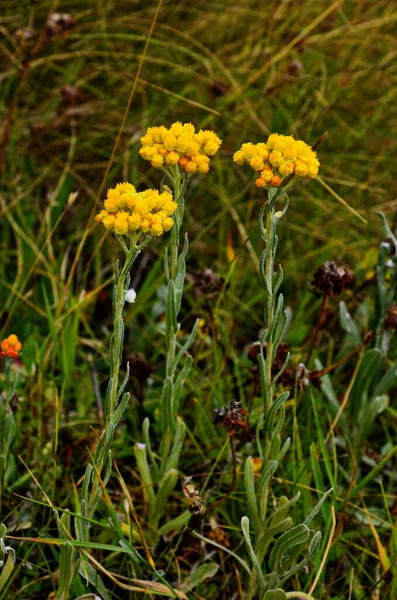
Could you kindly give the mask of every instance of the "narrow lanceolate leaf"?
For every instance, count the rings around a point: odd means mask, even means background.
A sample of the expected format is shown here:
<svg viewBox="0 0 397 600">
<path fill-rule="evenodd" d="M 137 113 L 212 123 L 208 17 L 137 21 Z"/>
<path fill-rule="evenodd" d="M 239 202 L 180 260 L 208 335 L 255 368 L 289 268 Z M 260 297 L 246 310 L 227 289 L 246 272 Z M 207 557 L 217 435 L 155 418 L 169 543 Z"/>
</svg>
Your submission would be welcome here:
<svg viewBox="0 0 397 600">
<path fill-rule="evenodd" d="M 112 417 L 112 423 L 114 428 L 116 429 L 120 421 L 129 402 L 130 398 L 130 393 L 128 392 L 126 393 L 125 393 L 120 402 Z"/>
<path fill-rule="evenodd" d="M 259 512 L 257 499 L 256 494 L 254 478 L 254 471 L 252 458 L 248 457 L 245 463 L 244 472 L 244 477 L 245 491 L 247 499 L 250 516 L 252 520 L 254 529 L 259 530 L 261 524 L 259 516 Z"/>
<path fill-rule="evenodd" d="M 175 422 L 175 435 L 171 450 L 165 466 L 165 472 L 170 471 L 177 468 L 179 461 L 179 459 L 182 449 L 183 442 L 185 437 L 186 427 L 184 422 L 180 417 L 176 417 Z"/>
<path fill-rule="evenodd" d="M 339 308 L 340 320 L 342 328 L 351 336 L 353 342 L 356 346 L 360 345 L 361 341 L 361 335 L 359 330 L 357 326 L 347 308 L 346 304 L 343 301 L 339 303 Z"/>
<path fill-rule="evenodd" d="M 264 426 L 264 434 L 269 436 L 271 439 L 280 431 L 275 431 L 274 421 L 276 417 L 277 413 L 283 405 L 289 396 L 289 392 L 283 392 L 273 403 L 265 419 Z"/>
<path fill-rule="evenodd" d="M 67 541 L 62 547 L 60 552 L 59 573 L 59 581 L 57 597 L 61 600 L 69 598 L 69 592 L 74 576 L 74 572 L 75 562 L 73 559 L 73 554 L 74 550 L 72 545 Z"/>
<path fill-rule="evenodd" d="M 198 567 L 193 573 L 185 578 L 181 587 L 183 591 L 189 591 L 199 586 L 204 580 L 215 576 L 218 571 L 219 567 L 216 563 L 208 563 Z"/>
<path fill-rule="evenodd" d="M 269 563 L 270 569 L 279 572 L 282 570 L 283 562 L 286 556 L 292 551 L 294 547 L 308 541 L 310 536 L 310 530 L 304 523 L 291 529 L 278 538 L 274 546 L 270 556 Z"/>
<path fill-rule="evenodd" d="M 174 388 L 173 383 L 170 377 L 167 377 L 164 382 L 162 404 L 161 408 L 162 418 L 162 424 L 163 430 L 171 429 L 169 430 L 174 431 Z"/>
<path fill-rule="evenodd" d="M 178 479 L 178 471 L 175 469 L 171 469 L 167 472 L 166 472 L 161 481 L 156 495 L 156 502 L 155 519 L 158 521 L 164 514 L 167 509 L 167 501 L 169 496 L 174 489 Z"/>
<path fill-rule="evenodd" d="M 299 499 L 301 495 L 299 491 L 291 500 L 284 496 L 280 497 L 277 508 L 273 513 L 270 518 L 270 526 L 272 527 L 276 525 L 284 519 L 288 514 L 289 510 Z"/>
<path fill-rule="evenodd" d="M 250 525 L 249 517 L 244 516 L 241 520 L 241 526 L 242 530 L 248 549 L 251 560 L 255 569 L 256 569 L 258 575 L 260 586 L 263 593 L 265 586 L 265 581 L 263 573 L 257 557 L 252 545 L 250 535 L 249 529 Z"/>
<path fill-rule="evenodd" d="M 177 316 L 176 303 L 174 283 L 170 280 L 167 287 L 166 308 L 166 323 L 167 329 L 166 334 L 167 338 L 177 333 Z"/>
<path fill-rule="evenodd" d="M 268 590 L 264 595 L 262 600 L 286 600 L 287 596 L 285 592 L 281 589 L 277 588 L 276 590 Z"/>
<path fill-rule="evenodd" d="M 333 489 L 333 487 L 326 492 L 324 494 L 308 516 L 306 518 L 304 522 L 305 525 L 309 525 L 310 523 L 318 513 L 320 510 L 322 505 L 328 496 L 332 493 Z"/>
<path fill-rule="evenodd" d="M 6 584 L 14 568 L 16 560 L 16 556 L 15 552 L 13 548 L 7 548 L 7 558 L 4 565 L 1 567 L 0 576 L 0 593 Z"/>
<path fill-rule="evenodd" d="M 196 337 L 198 325 L 199 323 L 199 319 L 196 319 L 192 330 L 187 340 L 180 350 L 176 356 L 173 367 L 174 370 L 176 368 L 180 360 L 185 354 L 193 343 Z"/>
</svg>

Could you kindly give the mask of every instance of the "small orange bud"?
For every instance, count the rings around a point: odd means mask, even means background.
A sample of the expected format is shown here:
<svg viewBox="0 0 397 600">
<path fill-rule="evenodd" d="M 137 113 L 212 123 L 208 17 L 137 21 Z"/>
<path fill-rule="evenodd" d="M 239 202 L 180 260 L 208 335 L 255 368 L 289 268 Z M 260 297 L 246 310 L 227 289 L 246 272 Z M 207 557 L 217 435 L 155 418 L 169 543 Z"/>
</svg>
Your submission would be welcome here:
<svg viewBox="0 0 397 600">
<path fill-rule="evenodd" d="M 270 181 L 270 185 L 274 187 L 279 187 L 281 182 L 281 178 L 278 176 L 273 176 Z"/>
</svg>

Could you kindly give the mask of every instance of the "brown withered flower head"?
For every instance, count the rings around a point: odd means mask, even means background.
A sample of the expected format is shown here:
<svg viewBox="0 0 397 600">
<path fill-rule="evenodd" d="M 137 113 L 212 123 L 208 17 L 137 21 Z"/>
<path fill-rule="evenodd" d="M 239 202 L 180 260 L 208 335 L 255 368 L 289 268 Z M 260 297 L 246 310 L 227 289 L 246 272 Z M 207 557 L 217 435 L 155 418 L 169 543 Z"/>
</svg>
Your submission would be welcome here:
<svg viewBox="0 0 397 600">
<path fill-rule="evenodd" d="M 215 408 L 213 411 L 213 424 L 219 424 L 229 430 L 229 437 L 234 436 L 237 431 L 240 430 L 248 431 L 248 425 L 246 417 L 247 417 L 249 413 L 241 407 L 241 402 L 233 400 L 227 407 Z"/>
<path fill-rule="evenodd" d="M 77 102 L 84 96 L 80 88 L 77 86 L 66 85 L 61 88 L 60 93 L 61 93 L 62 103 L 64 107 L 72 107 L 76 106 Z"/>
<path fill-rule="evenodd" d="M 51 37 L 63 35 L 67 33 L 75 27 L 76 23 L 74 19 L 69 14 L 53 13 L 47 20 L 45 25 L 47 36 Z"/>
<path fill-rule="evenodd" d="M 393 305 L 388 309 L 386 317 L 384 321 L 384 324 L 385 328 L 390 329 L 396 331 L 397 329 L 397 305 Z"/>
<path fill-rule="evenodd" d="M 336 296 L 345 290 L 350 289 L 354 286 L 355 280 L 354 274 L 350 271 L 340 266 L 335 261 L 328 261 L 317 268 L 314 274 L 311 284 L 313 287 L 312 291 L 317 296 Z"/>
<path fill-rule="evenodd" d="M 222 290 L 224 284 L 224 280 L 210 269 L 206 269 L 195 274 L 188 274 L 187 277 L 188 281 L 192 284 L 194 293 L 197 298 L 204 297 L 210 300 L 219 296 Z"/>
<path fill-rule="evenodd" d="M 204 512 L 204 508 L 203 501 L 195 487 L 193 483 L 191 483 L 192 477 L 186 477 L 184 481 L 183 488 L 183 492 L 187 500 L 188 504 L 188 509 L 191 514 L 196 517 Z"/>
</svg>

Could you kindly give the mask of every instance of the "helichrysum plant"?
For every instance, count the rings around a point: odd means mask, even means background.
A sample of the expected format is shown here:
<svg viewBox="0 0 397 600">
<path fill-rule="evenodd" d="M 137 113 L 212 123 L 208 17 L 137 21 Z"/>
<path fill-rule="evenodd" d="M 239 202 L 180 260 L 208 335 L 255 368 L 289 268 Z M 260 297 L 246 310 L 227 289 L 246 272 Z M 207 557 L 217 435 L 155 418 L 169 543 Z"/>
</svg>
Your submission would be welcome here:
<svg viewBox="0 0 397 600">
<path fill-rule="evenodd" d="M 120 378 L 124 333 L 123 311 L 130 284 L 130 270 L 137 256 L 152 240 L 173 228 L 174 224 L 173 216 L 178 208 L 170 192 L 164 191 L 160 193 L 156 190 L 150 189 L 138 193 L 132 184 L 125 182 L 117 185 L 108 191 L 103 210 L 96 216 L 96 220 L 116 236 L 124 252 L 125 258 L 122 268 L 116 261 L 115 272 L 115 284 L 113 290 L 113 330 L 110 342 L 110 376 L 104 406 L 104 426 L 91 462 L 87 467 L 83 481 L 79 512 L 74 522 L 77 542 L 89 542 L 90 523 L 87 519 L 93 519 L 100 501 L 106 494 L 106 487 L 112 471 L 112 462 L 111 447 L 115 430 L 129 402 L 130 393 L 125 391 L 129 376 L 129 366 L 126 364 L 126 375 L 121 383 Z M 57 600 L 65 600 L 69 597 L 70 589 L 79 568 L 83 577 L 98 580 L 98 576 L 85 560 L 82 566 L 70 544 L 66 543 L 60 549 L 60 570 Z M 55 511 L 60 538 L 71 539 L 70 516 L 64 512 L 61 518 Z M 111 510 L 112 523 L 122 540 L 123 536 L 116 514 Z"/>
<path fill-rule="evenodd" d="M 13 412 L 11 408 L 11 400 L 16 390 L 18 379 L 17 373 L 12 368 L 14 360 L 18 358 L 22 349 L 22 345 L 16 334 L 11 334 L 0 343 L 0 356 L 3 359 L 5 368 L 4 388 L 0 393 L 0 508 L 1 510 L 3 488 L 9 471 L 10 461 L 12 457 L 11 452 L 11 446 L 15 436 L 16 428 Z"/>
<path fill-rule="evenodd" d="M 247 591 L 247 599 L 258 598 L 262 600 L 281 600 L 294 597 L 311 599 L 307 593 L 283 592 L 284 583 L 307 564 L 320 545 L 322 532 L 315 532 L 309 528 L 310 521 L 314 518 L 326 496 L 324 496 L 303 523 L 295 526 L 288 514 L 290 507 L 297 502 L 299 494 L 290 500 L 283 496 L 279 499 L 275 510 L 270 511 L 269 502 L 272 478 L 278 466 L 287 453 L 290 445 L 290 437 L 282 443 L 281 436 L 285 413 L 285 402 L 289 396 L 287 392 L 276 395 L 276 385 L 288 363 L 288 354 L 278 373 L 273 371 L 277 350 L 282 340 L 287 321 L 283 296 L 279 291 L 283 275 L 281 268 L 275 272 L 275 260 L 278 241 L 277 224 L 287 211 L 288 205 L 287 191 L 304 179 L 310 179 L 316 177 L 319 167 L 319 162 L 315 152 L 305 142 L 296 140 L 291 136 L 271 134 L 266 143 L 245 143 L 234 155 L 234 161 L 240 165 L 247 164 L 259 174 L 255 182 L 258 187 L 267 189 L 267 199 L 260 210 L 259 227 L 265 246 L 260 258 L 260 274 L 265 296 L 265 330 L 260 340 L 259 365 L 263 404 L 263 411 L 257 427 L 257 448 L 261 461 L 259 481 L 255 481 L 253 458 L 249 457 L 245 464 L 244 477 L 250 515 L 242 518 L 241 525 L 253 567 Z M 272 543 L 273 548 L 267 561 L 267 551 Z"/>
<path fill-rule="evenodd" d="M 185 425 L 178 413 L 179 402 L 182 396 L 184 382 L 189 373 L 192 363 L 192 357 L 187 353 L 196 336 L 197 321 L 185 342 L 181 345 L 178 340 L 179 325 L 178 318 L 181 306 L 186 270 L 185 260 L 188 250 L 188 239 L 185 233 L 183 249 L 179 247 L 184 211 L 184 196 L 191 176 L 197 174 L 205 174 L 209 171 L 211 157 L 216 154 L 222 142 L 214 131 L 206 130 L 197 132 L 191 123 L 184 124 L 176 122 L 168 129 L 163 126 L 149 128 L 141 139 L 142 146 L 140 150 L 141 156 L 164 173 L 163 186 L 166 190 L 171 189 L 177 206 L 174 216 L 175 226 L 171 229 L 170 241 L 165 257 L 165 275 L 167 284 L 165 338 L 166 361 L 164 382 L 160 408 L 162 436 L 159 451 L 155 450 L 150 439 L 150 423 L 148 418 L 144 419 L 143 428 L 144 444 L 135 444 L 135 454 L 142 482 L 148 494 L 149 512 L 149 522 L 154 529 L 165 512 L 165 501 L 176 485 L 178 474 L 177 467 L 185 435 Z M 177 523 L 181 524 L 189 518 L 187 511 Z M 167 530 L 171 530 L 175 523 L 166 524 Z M 157 494 L 155 498 L 153 483 L 157 483 Z"/>
</svg>

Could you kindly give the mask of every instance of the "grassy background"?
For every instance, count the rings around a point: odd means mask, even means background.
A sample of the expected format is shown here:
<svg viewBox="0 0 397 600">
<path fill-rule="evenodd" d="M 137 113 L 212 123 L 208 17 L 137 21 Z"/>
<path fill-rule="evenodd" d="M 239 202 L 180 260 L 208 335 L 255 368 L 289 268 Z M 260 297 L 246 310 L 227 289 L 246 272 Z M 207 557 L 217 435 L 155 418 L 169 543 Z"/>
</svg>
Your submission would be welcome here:
<svg viewBox="0 0 397 600">
<path fill-rule="evenodd" d="M 318 150 L 321 166 L 320 179 L 293 192 L 288 217 L 280 228 L 279 256 L 285 273 L 284 294 L 295 319 L 288 335 L 295 365 L 306 356 L 305 342 L 317 320 L 320 304 L 309 291 L 313 270 L 325 260 L 335 259 L 356 273 L 358 291 L 344 297 L 353 311 L 365 301 L 371 311 L 377 248 L 384 235 L 376 211 L 383 210 L 394 225 L 396 200 L 392 158 L 396 151 L 393 32 L 397 16 L 393 2 L 364 0 L 328 3 L 324 1 L 212 2 L 162 1 L 155 23 L 157 1 L 31 2 L 3 0 L 0 18 L 2 144 L 1 157 L 1 233 L 0 292 L 1 338 L 15 331 L 24 344 L 23 361 L 19 367 L 23 384 L 14 454 L 22 457 L 56 505 L 70 506 L 73 500 L 72 484 L 78 481 L 100 425 L 100 397 L 106 385 L 111 318 L 109 288 L 113 264 L 120 251 L 117 243 L 91 222 L 107 187 L 128 179 L 141 189 L 160 184 L 160 174 L 139 158 L 139 139 L 146 127 L 180 121 L 214 129 L 224 141 L 209 175 L 192 180 L 186 200 L 186 225 L 191 245 L 187 271 L 193 275 L 210 267 L 226 284 L 216 299 L 200 295 L 189 280 L 181 328 L 188 331 L 197 315 L 203 322 L 194 350 L 195 364 L 181 411 L 189 429 L 180 474 L 193 475 L 199 490 L 224 443 L 224 432 L 210 425 L 212 408 L 239 397 L 248 407 L 255 396 L 255 378 L 245 347 L 256 340 L 263 323 L 262 295 L 255 267 L 261 247 L 256 221 L 263 194 L 252 186 L 251 173 L 232 164 L 232 154 L 245 141 L 259 142 L 271 132 L 291 134 L 312 144 L 328 131 Z M 396 550 L 392 515 L 396 492 L 392 477 L 385 476 L 382 489 L 377 485 L 354 507 L 333 501 L 340 514 L 327 566 L 322 570 L 320 598 L 392 598 L 389 573 L 374 591 L 370 591 L 388 568 L 381 555 L 384 547 L 392 566 Z M 126 313 L 126 353 L 143 352 L 154 370 L 141 400 L 133 403 L 115 443 L 114 454 L 145 518 L 142 494 L 131 456 L 132 443 L 140 439 L 140 424 L 147 413 L 155 420 L 163 371 L 164 280 L 162 270 L 163 240 L 157 241 L 143 257 L 132 277 L 139 299 Z M 332 483 L 321 458 L 316 473 L 316 446 L 309 445 L 327 435 L 331 418 L 324 397 L 315 389 L 318 421 L 308 392 L 290 404 L 286 428 L 294 433 L 294 457 L 280 475 L 280 490 L 292 494 L 297 485 L 303 485 L 302 511 L 310 508 L 317 496 L 309 488 L 324 490 Z M 2 518 L 14 527 L 15 535 L 56 535 L 50 512 L 13 496 L 14 492 L 39 499 L 43 497 L 17 457 Z M 337 481 L 337 497 L 343 499 L 363 456 L 376 461 L 386 444 L 395 442 L 396 412 L 389 408 L 377 421 L 371 434 L 350 452 L 331 453 L 328 464 Z M 12 584 L 14 598 L 40 598 L 52 590 L 57 553 L 37 544 L 23 544 L 18 555 L 33 567 L 29 572 L 21 564 Z M 233 550 L 240 544 L 239 523 L 245 507 L 241 485 L 213 518 L 229 534 Z M 230 598 L 239 580 L 229 556 L 217 556 L 223 573 L 197 593 L 206 598 Z M 326 365 L 339 356 L 343 335 L 337 321 L 335 301 L 317 354 Z M 43 41 L 41 35 L 49 13 L 55 11 L 69 13 L 76 23 L 69 33 Z M 204 552 L 197 541 L 189 540 L 178 550 L 182 581 L 193 561 L 199 564 Z M 336 393 L 341 400 L 353 374 L 354 362 L 337 375 Z M 112 571 L 129 573 L 122 556 L 104 556 L 104 565 Z M 213 499 L 228 487 L 219 474 L 210 480 Z M 179 488 L 170 507 L 170 516 L 177 516 L 185 507 Z M 337 436 L 350 441 L 353 424 L 348 414 Z M 387 524 L 378 531 L 365 512 L 366 504 Z M 65 85 L 79 88 L 75 102 L 66 97 Z M 124 113 L 133 88 L 132 102 L 122 128 Z M 305 573 L 299 583 L 303 588 L 313 577 Z M 19 33 L 26 27 L 33 31 L 31 40 Z M 325 531 L 329 533 L 332 523 L 327 509 Z M 145 48 L 148 32 L 155 24 L 149 46 Z M 113 494 L 117 504 L 119 491 L 115 480 Z M 115 588 L 113 597 L 128 597 Z"/>
</svg>

